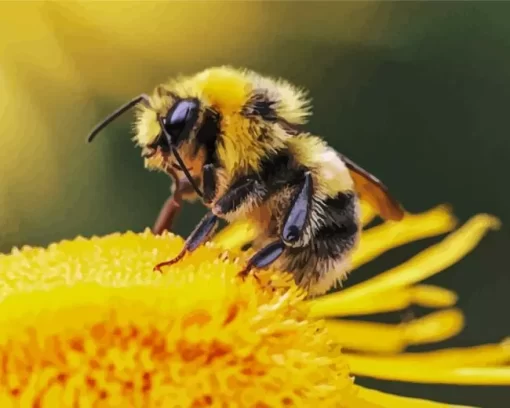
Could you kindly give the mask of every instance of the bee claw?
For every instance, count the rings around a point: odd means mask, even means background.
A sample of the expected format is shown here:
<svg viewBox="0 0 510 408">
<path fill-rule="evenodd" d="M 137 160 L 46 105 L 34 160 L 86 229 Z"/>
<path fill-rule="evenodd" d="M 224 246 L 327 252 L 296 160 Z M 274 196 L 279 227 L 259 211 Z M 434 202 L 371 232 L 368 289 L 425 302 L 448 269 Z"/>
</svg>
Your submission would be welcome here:
<svg viewBox="0 0 510 408">
<path fill-rule="evenodd" d="M 239 277 L 243 280 L 245 280 L 248 275 L 249 275 L 251 268 L 248 267 L 240 271 L 237 275 Z"/>
<path fill-rule="evenodd" d="M 252 267 L 247 267 L 237 274 L 238 278 L 239 276 L 244 282 L 248 276 L 249 276 L 251 271 L 252 271 Z M 256 280 L 259 285 L 261 285 L 261 281 L 259 277 L 258 277 L 256 273 L 252 273 L 251 276 Z"/>
<path fill-rule="evenodd" d="M 154 266 L 153 269 L 154 272 L 158 272 L 162 273 L 162 272 L 161 268 L 165 266 L 169 266 L 174 264 L 181 260 L 185 255 L 188 252 L 186 251 L 182 251 L 179 255 L 172 259 L 168 261 L 162 262 Z"/>
</svg>

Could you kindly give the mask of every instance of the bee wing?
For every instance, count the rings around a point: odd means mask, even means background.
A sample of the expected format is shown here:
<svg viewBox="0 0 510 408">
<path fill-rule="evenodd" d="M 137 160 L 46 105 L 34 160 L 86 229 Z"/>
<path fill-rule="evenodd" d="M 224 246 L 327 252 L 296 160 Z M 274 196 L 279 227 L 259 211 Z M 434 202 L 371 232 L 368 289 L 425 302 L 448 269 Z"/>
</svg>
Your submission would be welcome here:
<svg viewBox="0 0 510 408">
<path fill-rule="evenodd" d="M 385 219 L 398 221 L 402 219 L 404 215 L 404 210 L 398 201 L 395 200 L 390 194 L 386 186 L 378 179 L 370 173 L 362 168 L 344 155 L 340 155 L 350 172 L 350 174 L 354 182 L 356 190 L 362 199 L 366 201 Z"/>
</svg>

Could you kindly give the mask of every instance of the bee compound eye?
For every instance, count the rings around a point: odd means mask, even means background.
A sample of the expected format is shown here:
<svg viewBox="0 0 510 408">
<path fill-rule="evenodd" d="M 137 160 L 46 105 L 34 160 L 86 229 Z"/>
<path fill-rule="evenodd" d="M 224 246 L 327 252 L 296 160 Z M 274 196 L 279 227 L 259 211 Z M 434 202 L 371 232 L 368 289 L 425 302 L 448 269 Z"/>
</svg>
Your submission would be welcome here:
<svg viewBox="0 0 510 408">
<path fill-rule="evenodd" d="M 166 132 L 172 137 L 172 143 L 177 144 L 181 140 L 186 137 L 186 134 L 189 133 L 197 118 L 198 112 L 198 102 L 194 100 L 183 100 L 176 103 L 176 104 L 168 113 L 165 119 L 164 124 Z"/>
</svg>

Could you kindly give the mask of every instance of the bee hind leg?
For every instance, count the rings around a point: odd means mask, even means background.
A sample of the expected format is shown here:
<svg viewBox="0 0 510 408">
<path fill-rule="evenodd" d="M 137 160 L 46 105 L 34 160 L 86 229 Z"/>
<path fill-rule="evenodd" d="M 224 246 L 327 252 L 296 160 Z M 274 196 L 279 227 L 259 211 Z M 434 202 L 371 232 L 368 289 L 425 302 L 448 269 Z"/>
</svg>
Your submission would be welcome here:
<svg viewBox="0 0 510 408">
<path fill-rule="evenodd" d="M 217 225 L 218 221 L 218 217 L 211 213 L 208 213 L 200 222 L 186 240 L 184 248 L 181 251 L 176 257 L 172 259 L 158 264 L 154 267 L 154 271 L 159 271 L 160 273 L 163 266 L 168 266 L 174 264 L 180 260 L 188 253 L 192 252 L 205 241 L 206 241 L 213 231 Z"/>
<path fill-rule="evenodd" d="M 308 221 L 313 193 L 313 187 L 312 178 L 310 172 L 306 172 L 300 188 L 294 197 L 291 207 L 286 216 L 281 235 L 282 240 L 287 243 L 293 243 L 299 240 L 303 232 Z"/>
</svg>

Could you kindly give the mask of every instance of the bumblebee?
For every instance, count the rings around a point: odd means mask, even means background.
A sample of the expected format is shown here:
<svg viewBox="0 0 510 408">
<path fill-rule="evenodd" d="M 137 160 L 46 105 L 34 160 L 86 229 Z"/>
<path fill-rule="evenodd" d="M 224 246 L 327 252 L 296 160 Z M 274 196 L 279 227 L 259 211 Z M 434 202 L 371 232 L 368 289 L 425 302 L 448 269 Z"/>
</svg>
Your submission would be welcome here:
<svg viewBox="0 0 510 408">
<path fill-rule="evenodd" d="M 188 190 L 181 192 L 186 200 L 200 198 L 209 211 L 189 236 L 180 254 L 170 261 L 157 265 L 156 269 L 176 262 L 208 240 L 212 236 L 220 218 L 229 222 L 245 218 L 249 219 L 258 227 L 259 235 L 251 246 L 256 251 L 241 271 L 240 276 L 247 276 L 252 269 L 273 266 L 293 274 L 296 284 L 307 289 L 310 295 L 322 294 L 344 278 L 350 269 L 350 256 L 360 237 L 359 199 L 365 199 L 385 219 L 400 220 L 405 211 L 378 179 L 349 159 L 333 149 L 321 138 L 306 131 L 303 127 L 311 113 L 309 100 L 305 92 L 284 80 L 266 77 L 250 71 L 223 66 L 207 69 L 193 76 L 183 76 L 156 87 L 152 95 L 142 94 L 121 107 L 96 127 L 88 137 L 90 142 L 109 122 L 136 105 L 135 141 L 141 147 L 146 167 L 165 172 L 177 181 L 187 181 Z"/>
</svg>

